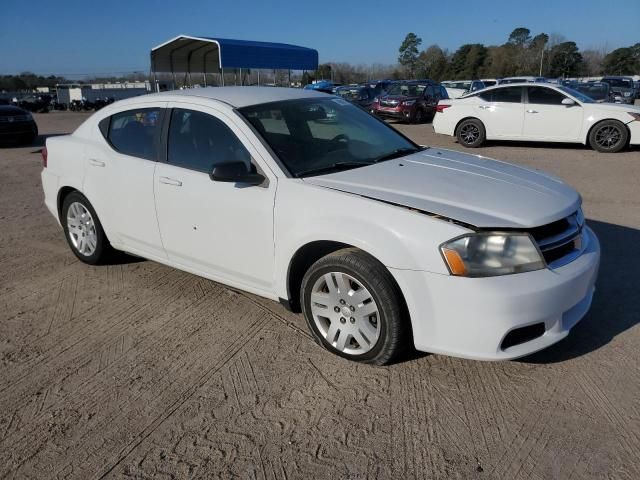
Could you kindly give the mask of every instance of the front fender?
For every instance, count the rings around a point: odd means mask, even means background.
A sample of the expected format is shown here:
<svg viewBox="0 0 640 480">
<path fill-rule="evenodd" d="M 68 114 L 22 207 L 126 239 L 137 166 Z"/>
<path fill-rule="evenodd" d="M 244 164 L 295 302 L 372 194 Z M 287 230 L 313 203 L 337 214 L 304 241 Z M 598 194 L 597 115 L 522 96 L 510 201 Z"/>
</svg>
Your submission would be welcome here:
<svg viewBox="0 0 640 480">
<path fill-rule="evenodd" d="M 448 271 L 439 252 L 439 245 L 447 240 L 469 231 L 459 225 L 438 219 L 424 213 L 351 194 L 308 184 L 292 178 L 279 182 L 275 208 L 275 280 L 277 293 L 282 298 L 287 298 L 287 280 L 289 265 L 296 252 L 306 244 L 317 241 L 334 241 L 357 247 L 373 256 L 389 268 L 426 271 L 446 275 Z"/>
</svg>

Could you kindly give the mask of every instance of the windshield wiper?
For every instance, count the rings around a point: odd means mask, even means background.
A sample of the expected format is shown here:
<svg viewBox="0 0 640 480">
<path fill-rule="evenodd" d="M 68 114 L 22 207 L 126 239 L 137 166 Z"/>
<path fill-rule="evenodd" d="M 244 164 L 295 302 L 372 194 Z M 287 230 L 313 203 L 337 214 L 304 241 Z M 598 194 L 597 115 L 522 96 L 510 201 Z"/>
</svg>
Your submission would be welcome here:
<svg viewBox="0 0 640 480">
<path fill-rule="evenodd" d="M 408 148 L 399 148 L 395 150 L 390 153 L 377 158 L 374 161 L 374 163 L 382 162 L 383 161 L 390 160 L 404 156 L 424 150 L 425 148 L 417 148 L 412 147 Z"/>
<path fill-rule="evenodd" d="M 313 174 L 318 174 L 360 167 L 373 164 L 375 162 L 340 161 L 342 162 L 337 162 L 317 168 L 311 169 L 297 173 L 297 177 L 301 177 Z"/>
</svg>

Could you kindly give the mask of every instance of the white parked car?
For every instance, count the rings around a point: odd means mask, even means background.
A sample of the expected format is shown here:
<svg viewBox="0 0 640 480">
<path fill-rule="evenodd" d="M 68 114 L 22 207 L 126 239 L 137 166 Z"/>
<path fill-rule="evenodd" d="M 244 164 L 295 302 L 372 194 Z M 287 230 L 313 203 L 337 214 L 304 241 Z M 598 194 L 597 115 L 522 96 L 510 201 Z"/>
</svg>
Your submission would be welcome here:
<svg viewBox="0 0 640 480">
<path fill-rule="evenodd" d="M 441 83 L 447 91 L 449 98 L 458 98 L 466 94 L 480 90 L 485 88 L 485 84 L 479 80 L 462 80 L 458 81 L 446 81 Z"/>
<path fill-rule="evenodd" d="M 573 89 L 559 85 L 526 83 L 492 87 L 458 99 L 440 101 L 433 122 L 435 133 L 456 136 L 460 144 L 467 147 L 479 147 L 487 140 L 511 140 L 582 143 L 602 152 L 618 152 L 629 144 L 640 145 L 640 107 L 607 103 L 598 103 L 589 97 Z"/>
<path fill-rule="evenodd" d="M 113 249 L 125 251 L 275 300 L 303 313 L 316 340 L 328 350 L 350 359 L 383 365 L 412 344 L 419 350 L 487 360 L 510 359 L 537 351 L 563 339 L 590 307 L 599 261 L 599 245 L 595 234 L 585 225 L 579 193 L 558 179 L 509 164 L 447 150 L 420 147 L 383 122 L 342 99 L 307 90 L 252 87 L 188 89 L 127 99 L 99 110 L 69 136 L 47 138 L 42 179 L 46 206 L 61 224 L 72 251 L 82 261 L 93 265 L 107 261 Z"/>
</svg>

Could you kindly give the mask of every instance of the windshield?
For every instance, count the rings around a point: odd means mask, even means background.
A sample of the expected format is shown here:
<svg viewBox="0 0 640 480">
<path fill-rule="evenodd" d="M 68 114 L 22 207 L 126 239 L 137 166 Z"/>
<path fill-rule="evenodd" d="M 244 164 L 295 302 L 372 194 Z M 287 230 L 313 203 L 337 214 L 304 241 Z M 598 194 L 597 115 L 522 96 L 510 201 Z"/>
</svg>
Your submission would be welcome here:
<svg viewBox="0 0 640 480">
<path fill-rule="evenodd" d="M 572 86 L 573 90 L 581 93 L 595 100 L 609 100 L 609 88 L 607 84 L 582 83 Z"/>
<path fill-rule="evenodd" d="M 238 110 L 255 128 L 293 176 L 300 177 L 329 173 L 348 168 L 356 168 L 394 157 L 419 151 L 419 147 L 392 128 L 360 108 L 340 98 L 306 98 L 249 106 Z"/>
<path fill-rule="evenodd" d="M 395 83 L 397 84 L 393 84 L 388 88 L 387 93 L 389 95 L 417 96 L 421 96 L 425 89 L 427 85 L 415 84 L 411 84 Z"/>
<path fill-rule="evenodd" d="M 563 86 L 559 86 L 558 88 L 566 93 L 574 97 L 583 103 L 594 103 L 594 100 L 590 97 L 582 93 L 581 92 L 571 88 Z"/>
<path fill-rule="evenodd" d="M 606 78 L 601 81 L 608 83 L 611 87 L 623 88 L 627 88 L 632 89 L 633 87 L 633 82 L 629 79 L 620 79 L 610 78 Z"/>
</svg>

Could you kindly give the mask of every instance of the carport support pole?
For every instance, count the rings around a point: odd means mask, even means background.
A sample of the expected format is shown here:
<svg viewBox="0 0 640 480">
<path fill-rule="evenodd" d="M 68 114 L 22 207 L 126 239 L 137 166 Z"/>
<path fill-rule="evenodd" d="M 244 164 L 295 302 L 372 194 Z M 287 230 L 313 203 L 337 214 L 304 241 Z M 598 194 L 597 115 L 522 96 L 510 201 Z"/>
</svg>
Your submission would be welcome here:
<svg viewBox="0 0 640 480">
<path fill-rule="evenodd" d="M 288 83 L 287 87 L 290 88 L 291 86 L 291 71 L 289 68 L 288 73 Z"/>
<path fill-rule="evenodd" d="M 257 70 L 257 85 L 260 86 L 260 70 Z"/>
</svg>

